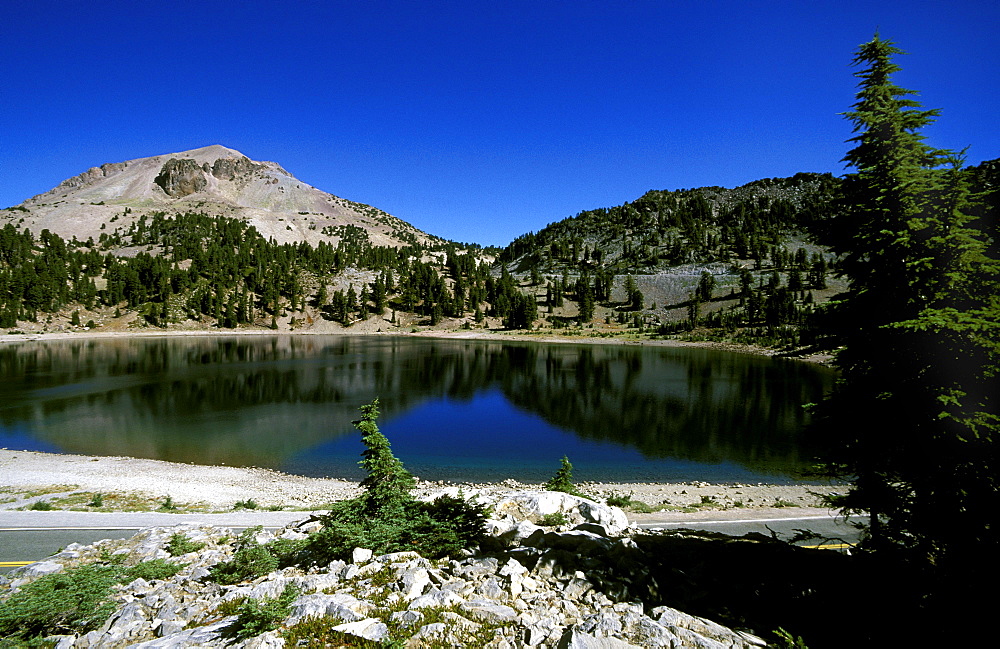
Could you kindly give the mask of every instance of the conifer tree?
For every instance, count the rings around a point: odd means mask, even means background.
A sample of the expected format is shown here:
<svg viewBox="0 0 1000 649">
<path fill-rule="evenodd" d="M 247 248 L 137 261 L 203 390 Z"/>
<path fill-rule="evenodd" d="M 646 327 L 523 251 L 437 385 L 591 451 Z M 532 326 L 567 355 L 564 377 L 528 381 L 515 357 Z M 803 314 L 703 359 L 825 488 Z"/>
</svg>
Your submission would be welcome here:
<svg viewBox="0 0 1000 649">
<path fill-rule="evenodd" d="M 713 275 L 707 271 L 702 271 L 697 290 L 697 294 L 699 299 L 706 302 L 711 301 L 713 292 L 715 287 L 715 279 Z"/>
<path fill-rule="evenodd" d="M 995 521 L 1000 502 L 995 436 L 1000 425 L 998 368 L 1000 361 L 1000 274 L 981 233 L 974 229 L 966 206 L 968 195 L 956 162 L 951 170 L 939 168 L 954 155 L 929 147 L 920 132 L 939 112 L 921 108 L 912 91 L 895 86 L 890 77 L 900 69 L 892 59 L 902 51 L 877 35 L 859 49 L 853 63 L 860 67 L 857 101 L 847 115 L 856 134 L 845 160 L 856 171 L 845 178 L 839 227 L 843 235 L 835 250 L 843 256 L 838 269 L 850 280 L 850 288 L 827 310 L 826 321 L 843 347 L 835 359 L 842 376 L 833 394 L 820 406 L 814 431 L 830 442 L 826 458 L 836 474 L 851 478 L 852 485 L 841 506 L 870 514 L 868 548 L 933 568 L 938 576 L 960 574 L 983 560 L 991 562 L 1000 538 Z"/>
<path fill-rule="evenodd" d="M 643 307 L 644 297 L 637 285 L 635 279 L 631 274 L 626 277 L 625 289 L 628 303 L 633 310 L 641 310 Z"/>
<path fill-rule="evenodd" d="M 410 499 L 410 491 L 415 485 L 415 479 L 392 453 L 388 439 L 379 430 L 377 424 L 379 413 L 379 401 L 376 397 L 370 404 L 361 406 L 362 418 L 354 423 L 355 427 L 361 431 L 361 441 L 366 447 L 362 454 L 363 459 L 359 463 L 368 475 L 360 484 L 365 490 L 362 498 L 365 511 L 371 514 L 381 513 L 385 514 L 402 508 Z"/>
</svg>

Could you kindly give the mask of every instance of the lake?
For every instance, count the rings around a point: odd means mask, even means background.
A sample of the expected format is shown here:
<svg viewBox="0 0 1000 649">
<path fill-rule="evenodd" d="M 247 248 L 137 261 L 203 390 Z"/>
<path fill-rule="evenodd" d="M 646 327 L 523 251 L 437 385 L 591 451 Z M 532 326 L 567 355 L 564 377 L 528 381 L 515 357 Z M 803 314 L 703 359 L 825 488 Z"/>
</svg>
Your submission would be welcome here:
<svg viewBox="0 0 1000 649">
<path fill-rule="evenodd" d="M 380 398 L 379 426 L 406 467 L 422 479 L 545 481 L 555 473 L 564 454 L 572 461 L 575 481 L 787 481 L 808 463 L 811 451 L 801 430 L 809 417 L 802 405 L 819 400 L 835 380 L 833 370 L 800 362 L 698 348 L 452 340 L 386 336 L 272 336 L 128 338 L 20 342 L 0 345 L 0 447 L 91 455 L 119 455 L 201 464 L 266 467 L 301 475 L 361 479 L 359 434 L 353 426 L 360 406 Z"/>
</svg>

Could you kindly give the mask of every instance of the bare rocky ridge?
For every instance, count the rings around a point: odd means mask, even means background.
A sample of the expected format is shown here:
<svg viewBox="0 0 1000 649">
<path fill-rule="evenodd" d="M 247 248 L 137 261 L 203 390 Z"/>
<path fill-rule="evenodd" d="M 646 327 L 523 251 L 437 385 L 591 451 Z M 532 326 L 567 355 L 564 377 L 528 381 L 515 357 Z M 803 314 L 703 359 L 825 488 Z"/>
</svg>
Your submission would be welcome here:
<svg viewBox="0 0 1000 649">
<path fill-rule="evenodd" d="M 337 197 L 300 181 L 276 163 L 253 161 L 238 151 L 217 144 L 192 150 L 97 166 L 64 181 L 51 190 L 27 200 L 15 209 L 0 211 L 0 225 L 12 221 L 19 229 L 28 228 L 37 234 L 46 229 L 67 239 L 94 240 L 116 228 L 126 228 L 141 216 L 153 212 L 179 213 L 196 212 L 245 220 L 253 225 L 266 238 L 272 238 L 279 243 L 309 242 L 312 246 L 324 241 L 336 245 L 344 226 L 354 226 L 368 232 L 372 245 L 397 246 L 416 241 L 427 242 L 440 240 L 378 209 Z"/>
</svg>

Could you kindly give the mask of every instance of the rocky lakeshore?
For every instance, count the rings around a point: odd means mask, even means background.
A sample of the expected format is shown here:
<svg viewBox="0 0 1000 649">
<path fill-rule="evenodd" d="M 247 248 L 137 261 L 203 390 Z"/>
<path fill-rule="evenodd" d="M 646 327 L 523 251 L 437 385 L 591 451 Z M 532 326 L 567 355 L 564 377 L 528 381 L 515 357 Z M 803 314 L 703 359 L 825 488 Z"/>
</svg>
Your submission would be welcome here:
<svg viewBox="0 0 1000 649">
<path fill-rule="evenodd" d="M 83 566 L 119 566 L 121 571 L 155 565 L 158 571 L 123 573 L 145 574 L 113 587 L 106 619 L 95 621 L 91 630 L 51 637 L 56 647 L 271 647 L 294 646 L 433 647 L 557 647 L 625 649 L 657 647 L 744 648 L 765 646 L 762 639 L 662 605 L 646 608 L 640 600 L 658 590 L 656 579 L 646 567 L 651 562 L 630 535 L 636 531 L 619 509 L 558 492 L 516 491 L 489 501 L 492 506 L 487 538 L 479 551 L 433 561 L 407 551 L 377 557 L 364 547 L 354 550 L 350 561 L 338 560 L 312 568 L 288 567 L 227 584 L 218 583 L 213 567 L 233 561 L 241 547 L 299 540 L 322 526 L 314 520 L 296 523 L 274 533 L 255 530 L 236 538 L 231 531 L 203 525 L 145 529 L 128 540 L 105 540 L 90 546 L 72 545 L 49 559 L 21 568 L 0 581 L 7 606 L 27 598 L 33 584 L 52 575 L 68 575 Z M 558 515 L 561 523 L 552 527 L 551 515 Z"/>
<path fill-rule="evenodd" d="M 333 502 L 357 496 L 361 491 L 357 482 L 296 476 L 267 469 L 196 465 L 125 457 L 69 455 L 0 449 L 0 509 L 20 509 L 42 500 L 59 509 L 78 509 L 82 511 L 107 511 L 157 508 L 168 496 L 179 511 L 224 511 L 251 500 L 260 509 L 317 510 Z M 843 490 L 840 485 L 713 483 L 695 481 L 684 483 L 577 483 L 580 492 L 603 503 L 610 496 L 624 496 L 634 502 L 681 515 L 714 509 L 822 508 L 821 496 Z M 497 496 L 514 491 L 541 487 L 508 480 L 497 483 L 454 483 L 420 481 L 414 493 L 418 496 L 445 491 L 455 494 Z M 87 505 L 98 492 L 102 497 L 101 508 Z"/>
<path fill-rule="evenodd" d="M 274 532 L 259 530 L 249 537 L 202 523 L 147 528 L 127 540 L 104 540 L 89 546 L 71 545 L 55 556 L 0 577 L 0 600 L 10 603 L 46 575 L 67 575 L 84 566 L 134 568 L 142 575 L 114 585 L 108 616 L 94 628 L 54 639 L 59 647 L 315 646 L 424 647 L 754 647 L 766 644 L 759 638 L 674 609 L 658 598 L 660 574 L 651 573 L 656 551 L 636 544 L 644 538 L 635 523 L 649 516 L 689 519 L 726 509 L 741 515 L 767 515 L 776 505 L 806 514 L 837 486 L 685 483 L 637 484 L 580 483 L 583 498 L 509 480 L 491 484 L 419 482 L 412 495 L 424 501 L 445 494 L 473 498 L 489 506 L 488 537 L 478 551 L 433 561 L 410 552 L 379 556 L 359 547 L 348 561 L 335 561 L 324 566 L 279 568 L 229 585 L 211 580 L 212 567 L 232 561 L 242 547 L 296 541 L 322 527 L 311 512 L 362 493 L 357 482 L 287 475 L 266 469 L 190 465 L 132 458 L 64 455 L 0 449 L 0 509 L 35 509 L 40 501 L 53 508 L 89 512 L 149 510 L 169 496 L 176 511 L 217 512 L 243 507 L 300 512 L 296 522 Z M 141 573 L 150 562 L 176 566 L 176 574 Z M 316 638 L 355 638 L 353 645 L 317 644 Z M 609 497 L 628 500 L 628 513 L 605 503 Z M 271 623 L 253 633 L 262 611 L 270 611 Z"/>
</svg>

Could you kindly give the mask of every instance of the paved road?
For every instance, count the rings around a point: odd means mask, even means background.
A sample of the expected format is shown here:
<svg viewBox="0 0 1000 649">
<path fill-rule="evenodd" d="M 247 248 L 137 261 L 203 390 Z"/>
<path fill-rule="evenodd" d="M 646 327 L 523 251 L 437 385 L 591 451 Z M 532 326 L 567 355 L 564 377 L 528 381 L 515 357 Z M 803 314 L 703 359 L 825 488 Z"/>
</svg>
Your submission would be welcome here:
<svg viewBox="0 0 1000 649">
<path fill-rule="evenodd" d="M 808 514 L 798 515 L 791 513 L 780 516 L 770 516 L 765 513 L 737 518 L 731 516 L 711 518 L 705 515 L 694 520 L 678 520 L 674 518 L 663 520 L 646 518 L 638 523 L 645 529 L 689 529 L 716 532 L 732 536 L 742 536 L 751 532 L 755 532 L 769 536 L 773 534 L 783 540 L 790 540 L 801 530 L 807 530 L 818 535 L 816 539 L 799 541 L 795 544 L 807 547 L 820 547 L 828 549 L 847 549 L 858 542 L 860 533 L 853 523 L 864 520 L 859 517 L 844 518 L 829 514 Z M 750 509 L 741 513 L 750 514 Z M 728 512 L 717 512 L 723 514 Z"/>
<path fill-rule="evenodd" d="M 203 523 L 240 530 L 260 524 L 266 528 L 279 528 L 291 522 L 308 518 L 310 512 L 269 512 L 244 510 L 217 514 L 175 514 L 155 512 L 135 513 L 108 513 L 53 511 L 0 511 L 0 572 L 6 572 L 17 566 L 52 555 L 71 543 L 90 544 L 103 538 L 127 538 L 144 527 L 177 525 L 187 523 Z M 695 514 L 662 513 L 630 516 L 644 529 L 675 529 L 682 528 L 713 531 L 735 536 L 756 532 L 769 535 L 773 532 L 786 541 L 799 529 L 808 529 L 820 535 L 821 539 L 804 542 L 799 545 L 814 546 L 826 542 L 825 547 L 840 548 L 839 543 L 853 544 L 858 540 L 857 530 L 847 521 L 836 517 L 824 509 L 788 509 L 775 510 L 738 510 L 712 511 Z"/>
<path fill-rule="evenodd" d="M 42 559 L 58 552 L 71 543 L 90 544 L 105 538 L 127 538 L 146 527 L 178 525 L 188 523 L 202 523 L 239 530 L 258 525 L 268 528 L 279 528 L 291 522 L 308 518 L 311 512 L 271 512 L 243 510 L 218 514 L 176 514 L 156 512 L 113 513 L 53 511 L 0 511 L 0 574 L 25 563 Z"/>
</svg>

